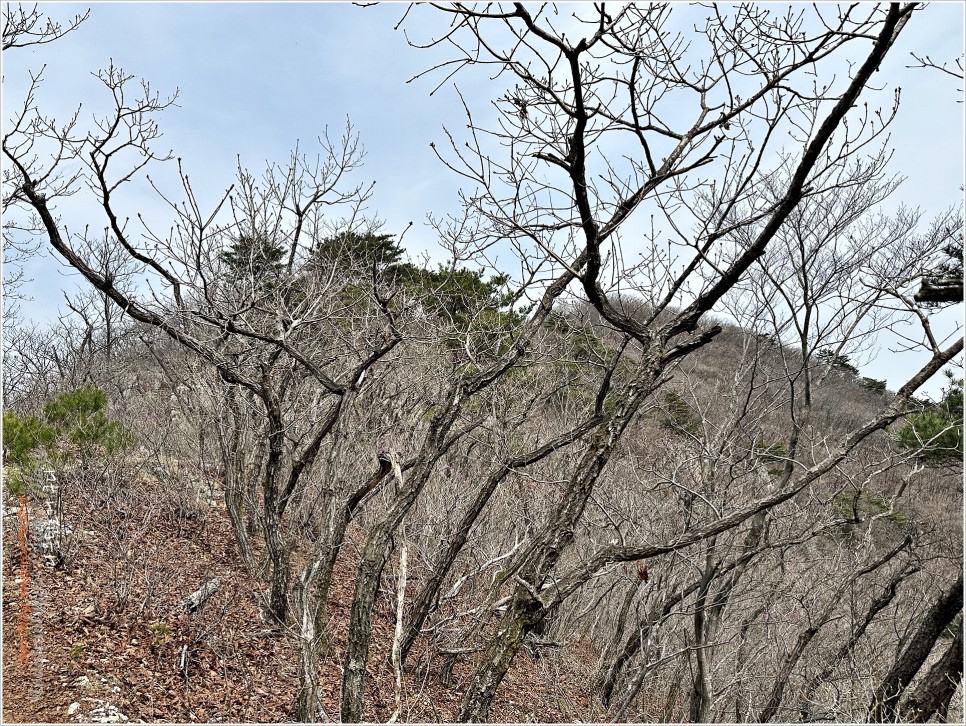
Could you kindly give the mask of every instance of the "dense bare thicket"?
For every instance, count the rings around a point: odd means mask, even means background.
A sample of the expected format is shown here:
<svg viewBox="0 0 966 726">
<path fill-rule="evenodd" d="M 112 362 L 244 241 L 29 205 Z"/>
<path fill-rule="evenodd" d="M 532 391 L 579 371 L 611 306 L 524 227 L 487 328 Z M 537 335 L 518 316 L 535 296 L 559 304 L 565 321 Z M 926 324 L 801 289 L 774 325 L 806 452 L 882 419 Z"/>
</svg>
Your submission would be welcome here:
<svg viewBox="0 0 966 726">
<path fill-rule="evenodd" d="M 467 103 L 468 138 L 451 135 L 439 158 L 465 180 L 462 217 L 435 224 L 452 264 L 434 271 L 403 261 L 399 244 L 363 217 L 369 189 L 351 181 L 362 153 L 351 127 L 257 176 L 244 168 L 212 209 L 202 208 L 179 158 L 176 192 L 149 183 L 171 210 L 171 220 L 156 224 L 118 206 L 119 191 L 175 159 L 158 149 L 158 116 L 171 102 L 113 66 L 100 73 L 113 110 L 89 128 L 44 117 L 31 92 L 6 128 L 4 199 L 18 236 L 32 231 L 92 284 L 92 298 L 74 303 L 60 340 L 22 328 L 6 340 L 15 355 L 5 366 L 8 400 L 26 409 L 80 383 L 114 381 L 117 413 L 137 428 L 157 464 L 218 473 L 238 552 L 248 574 L 262 582 L 264 619 L 299 642 L 299 720 L 323 718 L 317 666 L 330 641 L 327 605 L 336 563 L 350 556 L 356 571 L 341 694 L 341 720 L 362 719 L 374 605 L 381 591 L 401 596 L 393 660 L 400 677 L 463 674 L 461 721 L 484 720 L 517 654 L 595 658 L 599 718 L 645 721 L 891 720 L 945 715 L 961 672 L 961 525 L 938 502 L 962 504 L 956 466 L 937 469 L 921 455 L 937 437 L 898 447 L 895 434 L 922 384 L 962 353 L 962 338 L 942 339 L 911 289 L 963 226 L 956 209 L 924 225 L 917 210 L 879 211 L 898 185 L 889 172 L 886 130 L 895 108 L 869 108 L 866 88 L 908 22 L 916 22 L 916 4 L 819 8 L 780 15 L 752 6 L 707 9 L 693 28 L 669 6 L 586 7 L 579 22 L 546 7 L 450 5 L 413 7 L 409 42 L 419 46 L 417 16 L 434 12 L 451 24 L 428 45 L 450 47 L 456 56 L 431 72 L 490 70 L 514 89 L 497 99 L 498 122 L 479 127 Z M 848 362 L 901 323 L 918 326 L 903 338 L 929 352 L 929 361 L 893 393 L 861 380 Z M 103 216 L 104 234 L 68 234 L 56 217 L 58 197 L 85 193 Z M 519 266 L 510 276 L 485 261 L 511 250 Z M 191 489 L 178 489 L 166 502 L 191 510 Z M 17 48 L 18 25 L 8 16 L 3 45 Z M 159 421 L 125 408 L 163 406 Z M 344 547 L 351 528 L 362 543 L 355 553 Z"/>
</svg>

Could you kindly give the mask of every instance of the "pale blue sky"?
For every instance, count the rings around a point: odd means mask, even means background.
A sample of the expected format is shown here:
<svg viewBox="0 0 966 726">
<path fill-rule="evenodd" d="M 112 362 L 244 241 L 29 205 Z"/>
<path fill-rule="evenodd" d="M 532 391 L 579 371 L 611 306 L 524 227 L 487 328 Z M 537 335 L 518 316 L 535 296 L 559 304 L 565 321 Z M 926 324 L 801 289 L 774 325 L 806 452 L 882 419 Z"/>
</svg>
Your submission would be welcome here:
<svg viewBox="0 0 966 726">
<path fill-rule="evenodd" d="M 464 125 L 458 99 L 449 87 L 428 96 L 438 79 L 405 83 L 410 77 L 432 65 L 439 55 L 408 47 L 402 32 L 392 29 L 407 8 L 401 3 L 365 8 L 339 3 L 45 3 L 41 8 L 59 20 L 92 6 L 91 18 L 77 31 L 53 45 L 4 54 L 3 121 L 9 118 L 8 104 L 19 102 L 25 89 L 25 69 L 47 63 L 46 80 L 38 99 L 41 107 L 64 117 L 79 102 L 84 102 L 83 120 L 104 103 L 102 87 L 89 74 L 112 60 L 129 72 L 148 79 L 163 94 L 180 88 L 179 105 L 162 116 L 163 145 L 182 158 L 197 191 L 212 201 L 232 180 L 239 153 L 244 164 L 257 171 L 267 159 L 284 163 L 297 140 L 308 151 L 325 126 L 338 130 L 350 117 L 368 154 L 360 179 L 378 181 L 369 211 L 387 221 L 386 232 L 400 233 L 409 221 L 416 223 L 405 239 L 411 252 L 434 251 L 433 233 L 423 225 L 427 213 L 455 212 L 460 179 L 443 167 L 429 148 L 430 141 L 443 141 L 442 124 L 458 129 Z M 890 95 L 893 83 L 902 86 L 902 106 L 893 128 L 894 170 L 908 177 L 895 200 L 922 207 L 927 217 L 960 201 L 963 181 L 963 104 L 957 102 L 963 84 L 939 72 L 906 69 L 912 51 L 952 61 L 963 51 L 963 6 L 959 3 L 936 3 L 914 17 L 876 80 L 888 85 L 879 98 Z M 23 305 L 25 314 L 38 320 L 53 317 L 65 281 L 55 261 L 45 257 L 30 264 L 32 304 Z M 460 78 L 464 94 L 480 114 L 500 91 L 479 72 Z M 864 374 L 897 382 L 908 365 L 886 356 L 862 369 Z M 146 194 L 131 199 L 149 213 L 160 206 Z M 83 211 L 63 209 L 74 225 L 83 224 Z"/>
</svg>

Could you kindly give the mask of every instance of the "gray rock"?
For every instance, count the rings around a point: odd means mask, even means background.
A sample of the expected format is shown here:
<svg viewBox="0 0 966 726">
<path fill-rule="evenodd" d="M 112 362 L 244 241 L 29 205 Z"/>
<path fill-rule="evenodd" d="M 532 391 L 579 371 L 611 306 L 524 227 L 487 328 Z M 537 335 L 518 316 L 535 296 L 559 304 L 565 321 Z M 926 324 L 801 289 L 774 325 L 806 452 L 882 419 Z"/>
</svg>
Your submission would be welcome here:
<svg viewBox="0 0 966 726">
<path fill-rule="evenodd" d="M 72 682 L 72 685 L 77 688 L 87 688 L 90 683 L 89 677 L 85 675 L 81 675 Z"/>
</svg>

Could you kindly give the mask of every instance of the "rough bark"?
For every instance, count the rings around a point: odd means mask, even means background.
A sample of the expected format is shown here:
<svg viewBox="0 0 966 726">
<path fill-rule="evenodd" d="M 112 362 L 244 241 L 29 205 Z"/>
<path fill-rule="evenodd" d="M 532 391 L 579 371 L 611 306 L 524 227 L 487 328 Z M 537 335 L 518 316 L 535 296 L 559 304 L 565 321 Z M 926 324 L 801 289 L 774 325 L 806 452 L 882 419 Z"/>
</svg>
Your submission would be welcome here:
<svg viewBox="0 0 966 726">
<path fill-rule="evenodd" d="M 291 575 L 289 561 L 289 550 L 286 544 L 281 527 L 280 517 L 273 507 L 267 505 L 265 515 L 265 540 L 269 563 L 271 567 L 269 599 L 267 604 L 270 618 L 278 625 L 284 625 L 287 621 L 289 606 L 289 591 Z"/>
<path fill-rule="evenodd" d="M 378 468 L 349 498 L 345 505 L 335 511 L 326 542 L 313 553 L 313 560 L 324 561 L 318 572 L 316 580 L 316 599 L 318 603 L 315 628 L 320 638 L 320 651 L 329 649 L 329 641 L 327 604 L 334 570 L 345 536 L 349 524 L 363 502 L 386 478 L 391 470 L 391 463 L 387 453 L 381 450 L 377 455 Z"/>
<path fill-rule="evenodd" d="M 348 524 L 361 502 L 387 475 L 391 469 L 388 457 L 380 452 L 375 473 L 368 477 L 353 493 L 333 524 L 327 538 L 318 540 L 308 561 L 295 579 L 292 594 L 292 606 L 294 613 L 299 652 L 299 669 L 300 689 L 296 705 L 298 721 L 315 722 L 321 713 L 317 657 L 329 644 L 327 609 L 328 594 L 336 561 Z"/>
<path fill-rule="evenodd" d="M 527 634 L 552 610 L 539 600 L 537 592 L 564 552 L 573 542 L 575 525 L 581 516 L 598 478 L 603 471 L 624 431 L 646 398 L 657 384 L 660 374 L 650 362 L 654 357 L 644 354 L 637 379 L 628 385 L 601 428 L 590 440 L 556 510 L 535 541 L 506 571 L 519 573 L 512 601 L 489 645 L 485 657 L 479 665 L 467 690 L 459 717 L 460 722 L 484 720 L 497 689 Z"/>
<path fill-rule="evenodd" d="M 949 625 L 963 606 L 963 574 L 941 596 L 929 610 L 915 632 L 909 637 L 895 663 L 875 692 L 868 713 L 868 721 L 873 722 L 888 722 L 895 721 L 899 714 L 899 703 L 903 696 L 907 687 L 920 669 L 943 632 Z"/>
<path fill-rule="evenodd" d="M 710 675 L 712 650 L 709 644 L 713 637 L 715 618 L 707 618 L 709 608 L 708 597 L 711 585 L 718 569 L 713 562 L 713 556 L 716 544 L 716 537 L 712 537 L 708 542 L 705 560 L 705 571 L 698 589 L 693 616 L 694 643 L 692 651 L 694 658 L 692 669 L 692 686 L 689 699 L 689 710 L 690 720 L 694 723 L 702 723 L 706 721 L 710 708 L 712 694 L 709 679 Z"/>
<path fill-rule="evenodd" d="M 315 609 L 319 607 L 319 602 L 313 602 L 312 574 L 305 570 L 297 580 L 292 595 L 292 604 L 297 626 L 297 632 L 299 660 L 299 691 L 296 698 L 296 721 L 303 723 L 314 723 L 318 721 L 320 702 L 316 639 L 317 633 L 315 628 L 316 618 Z M 326 607 L 322 602 L 321 607 Z"/>
<path fill-rule="evenodd" d="M 496 636 L 492 640 L 486 652 L 482 662 L 466 695 L 458 718 L 460 722 L 484 722 L 489 711 L 493 697 L 509 667 L 512 660 L 522 645 L 526 636 L 546 614 L 545 608 L 533 597 L 520 596 L 515 597 L 507 611 L 501 619 Z"/>
<path fill-rule="evenodd" d="M 951 700 L 963 676 L 963 629 L 961 620 L 952 641 L 940 660 L 936 662 L 916 689 L 909 697 L 901 709 L 903 722 L 924 723 L 935 718 L 945 723 Z"/>
<path fill-rule="evenodd" d="M 384 520 L 371 531 L 356 574 L 355 589 L 349 627 L 342 684 L 341 707 L 341 720 L 345 723 L 357 723 L 361 721 L 363 707 L 366 669 L 368 661 L 371 632 L 371 616 L 382 574 L 388 555 L 387 549 L 394 527 Z"/>
</svg>

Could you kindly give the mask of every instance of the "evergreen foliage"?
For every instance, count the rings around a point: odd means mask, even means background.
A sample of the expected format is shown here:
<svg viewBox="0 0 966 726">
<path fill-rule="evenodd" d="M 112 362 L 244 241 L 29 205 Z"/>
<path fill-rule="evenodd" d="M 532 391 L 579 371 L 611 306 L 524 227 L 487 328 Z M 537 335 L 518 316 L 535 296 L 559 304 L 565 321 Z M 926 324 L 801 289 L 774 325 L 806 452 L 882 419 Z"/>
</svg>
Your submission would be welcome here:
<svg viewBox="0 0 966 726">
<path fill-rule="evenodd" d="M 18 415 L 9 411 L 3 413 L 4 463 L 14 464 L 18 471 L 8 473 L 8 488 L 13 492 L 23 491 L 23 476 L 35 471 L 44 457 L 58 461 L 80 460 L 82 464 L 98 453 L 111 454 L 130 448 L 136 441 L 135 435 L 120 423 L 109 419 L 104 411 L 107 401 L 106 394 L 99 389 L 89 386 L 64 393 L 44 405 L 42 417 Z"/>
<path fill-rule="evenodd" d="M 416 301 L 432 316 L 470 333 L 481 331 L 491 332 L 511 328 L 522 319 L 522 313 L 512 310 L 512 298 L 503 291 L 509 279 L 508 275 L 494 275 L 485 280 L 483 272 L 464 267 L 450 268 L 440 265 L 435 271 L 403 260 L 404 251 L 390 234 L 344 232 L 324 240 L 316 247 L 310 265 L 338 268 L 348 276 L 368 277 L 375 273 L 380 281 L 395 291 L 407 293 L 407 298 Z"/>
<path fill-rule="evenodd" d="M 963 298 L 963 238 L 961 230 L 958 238 L 941 249 L 946 258 L 939 263 L 922 278 L 922 286 L 913 298 L 918 302 L 929 308 L 941 307 L 946 304 L 961 302 Z"/>
<path fill-rule="evenodd" d="M 905 426 L 900 429 L 896 440 L 901 451 L 918 451 L 919 458 L 928 464 L 935 465 L 959 462 L 963 457 L 963 379 L 957 379 L 951 371 L 945 371 L 950 383 L 938 404 L 925 403 L 923 409 L 909 415 Z"/>
<path fill-rule="evenodd" d="M 947 245 L 943 248 L 943 252 L 948 259 L 939 264 L 932 274 L 933 278 L 942 278 L 963 282 L 964 250 L 962 232 L 959 239 Z"/>
<path fill-rule="evenodd" d="M 344 232 L 323 240 L 318 244 L 313 253 L 312 263 L 317 265 L 336 266 L 346 269 L 355 268 L 365 272 L 370 272 L 374 263 L 379 271 L 391 270 L 399 263 L 404 251 L 395 241 L 391 234 Z"/>
<path fill-rule="evenodd" d="M 700 436 L 702 429 L 702 418 L 694 408 L 678 394 L 672 391 L 665 394 L 664 399 L 666 410 L 662 423 L 665 427 L 677 432 L 696 437 Z"/>
<path fill-rule="evenodd" d="M 860 385 L 870 391 L 877 394 L 884 394 L 886 387 L 886 381 L 867 377 L 863 377 L 860 381 Z"/>
<path fill-rule="evenodd" d="M 134 443 L 134 435 L 119 422 L 109 420 L 105 412 L 108 397 L 102 390 L 92 387 L 84 387 L 63 394 L 43 407 L 44 417 L 51 426 L 58 437 L 64 438 L 87 455 L 97 448 L 103 449 L 105 453 L 111 454 L 129 447 Z"/>
<path fill-rule="evenodd" d="M 230 273 L 237 278 L 249 279 L 259 282 L 265 282 L 276 278 L 282 273 L 284 266 L 285 249 L 264 232 L 258 232 L 253 234 L 246 233 L 239 236 L 228 249 L 222 253 L 222 260 L 228 265 Z"/>
<path fill-rule="evenodd" d="M 31 461 L 32 454 L 36 449 L 50 446 L 56 437 L 53 428 L 40 419 L 34 416 L 28 416 L 20 417 L 9 411 L 4 411 L 3 416 L 3 434 L 4 460 L 12 462 L 21 467 L 27 466 Z"/>
<path fill-rule="evenodd" d="M 482 271 L 474 271 L 467 268 L 450 269 L 441 266 L 435 271 L 418 267 L 409 263 L 397 267 L 396 277 L 400 284 L 414 295 L 429 312 L 462 328 L 469 325 L 490 329 L 494 329 L 518 321 L 520 316 L 511 309 L 512 299 L 502 292 L 508 280 L 507 275 L 494 275 L 485 281 Z"/>
<path fill-rule="evenodd" d="M 816 359 L 822 366 L 830 365 L 832 370 L 839 372 L 841 374 L 849 374 L 852 376 L 857 376 L 859 372 L 858 368 L 854 366 L 846 355 L 838 354 L 831 348 L 824 348 L 818 352 Z"/>
</svg>

